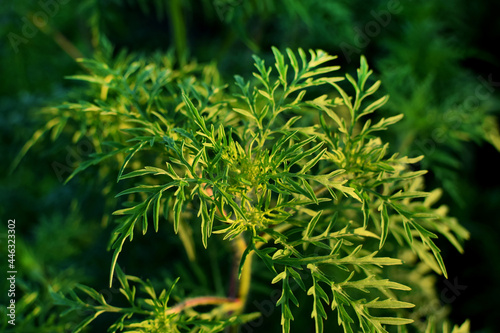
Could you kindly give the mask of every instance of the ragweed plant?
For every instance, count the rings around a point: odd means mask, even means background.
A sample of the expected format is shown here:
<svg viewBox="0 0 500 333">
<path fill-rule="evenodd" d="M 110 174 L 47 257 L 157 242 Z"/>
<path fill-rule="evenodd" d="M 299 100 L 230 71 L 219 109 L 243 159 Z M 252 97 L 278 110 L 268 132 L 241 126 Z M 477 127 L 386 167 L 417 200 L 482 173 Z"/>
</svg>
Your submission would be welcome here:
<svg viewBox="0 0 500 333">
<path fill-rule="evenodd" d="M 91 128 L 97 152 L 70 175 L 69 180 L 91 166 L 106 166 L 106 176 L 115 176 L 125 189 L 115 195 L 124 207 L 114 211 L 116 225 L 109 244 L 113 253 L 110 276 L 117 276 L 129 307 L 110 306 L 96 290 L 79 285 L 79 290 L 96 301 L 89 305 L 72 291 L 70 297 L 55 292 L 56 302 L 73 310 L 82 309 L 93 312 L 74 331 L 80 332 L 102 313 L 121 313 L 119 320 L 108 328 L 110 332 L 217 332 L 253 319 L 255 315 L 242 315 L 251 283 L 252 261 L 255 257 L 274 275 L 270 283 L 281 286 L 282 293 L 276 304 L 281 310 L 281 325 L 284 333 L 290 333 L 295 313 L 305 311 L 299 307 L 298 293 L 310 296 L 312 307 L 306 310 L 314 321 L 316 333 L 323 332 L 328 314 L 346 332 L 388 332 L 398 325 L 398 331 L 407 332 L 406 325 L 414 323 L 408 311 L 415 306 L 404 295 L 411 295 L 411 280 L 399 281 L 394 266 L 404 264 L 401 254 L 408 250 L 425 266 L 447 277 L 447 272 L 435 239 L 441 234 L 462 252 L 461 241 L 469 235 L 453 218 L 447 217 L 445 207 L 433 208 L 441 192 L 424 192 L 422 180 L 425 173 L 412 167 L 423 157 L 387 156 L 388 146 L 376 134 L 402 119 L 403 115 L 380 119 L 374 112 L 387 102 L 388 96 L 373 98 L 381 83 L 370 81 L 371 72 L 363 56 L 356 76 L 333 76 L 340 68 L 329 63 L 336 58 L 320 50 L 296 53 L 288 49 L 285 55 L 274 47 L 275 66 L 269 68 L 261 58 L 254 56 L 256 70 L 253 81 L 236 76 L 234 85 L 223 85 L 214 66 L 199 67 L 196 63 L 179 68 L 160 55 L 148 61 L 122 57 L 115 65 L 87 60 L 83 62 L 91 74 L 74 77 L 95 84 L 94 100 L 65 104 L 50 110 L 57 117 L 77 118 L 82 128 Z M 193 229 L 198 229 L 202 245 L 208 249 L 215 240 L 234 243 L 239 262 L 235 278 L 240 280 L 238 292 L 225 297 L 197 296 L 169 305 L 173 284 L 157 295 L 152 285 L 122 272 L 117 263 L 127 241 L 152 228 L 156 231 L 169 220 L 184 243 L 189 259 L 197 256 Z M 430 313 L 425 329 L 449 331 L 443 318 L 434 319 Z M 131 283 L 137 284 L 145 296 L 141 299 Z M 65 125 L 46 129 L 62 132 Z M 467 324 L 452 332 L 467 332 Z"/>
</svg>

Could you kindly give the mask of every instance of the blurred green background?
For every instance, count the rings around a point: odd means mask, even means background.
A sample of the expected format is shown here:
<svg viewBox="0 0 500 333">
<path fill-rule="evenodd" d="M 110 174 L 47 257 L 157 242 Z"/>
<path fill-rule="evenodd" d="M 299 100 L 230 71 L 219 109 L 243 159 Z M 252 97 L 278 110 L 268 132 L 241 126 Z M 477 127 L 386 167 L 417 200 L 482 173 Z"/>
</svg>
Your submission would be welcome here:
<svg viewBox="0 0 500 333">
<path fill-rule="evenodd" d="M 54 142 L 43 136 L 11 174 L 9 168 L 24 145 L 42 125 L 39 115 L 43 107 L 78 98 L 85 86 L 64 77 L 84 72 L 74 58 L 100 56 L 108 39 L 116 53 L 125 50 L 136 53 L 175 52 L 181 66 L 188 58 L 203 63 L 215 62 L 225 81 L 231 81 L 234 74 L 249 76 L 253 69 L 251 55 L 255 53 L 266 59 L 272 57 L 271 45 L 281 48 L 320 48 L 338 56 L 337 63 L 351 74 L 358 65 L 360 55 L 364 54 L 382 82 L 382 89 L 392 97 L 383 111 L 388 115 L 404 113 L 405 119 L 384 134 L 392 149 L 412 156 L 427 155 L 420 167 L 430 170 L 426 177 L 427 189 L 442 187 L 444 192 L 443 204 L 471 233 L 471 240 L 465 244 L 465 255 L 460 255 L 444 241 L 439 243 L 443 250 L 451 281 L 468 288 L 456 292 L 451 302 L 451 320 L 457 324 L 471 318 L 473 332 L 497 332 L 498 324 L 494 307 L 500 296 L 499 236 L 500 232 L 500 142 L 499 127 L 500 55 L 497 50 L 500 37 L 499 2 L 454 0 L 399 1 L 395 0 L 188 0 L 51 0 L 34 1 L 20 0 L 0 2 L 0 108 L 1 162 L 0 197 L 2 271 L 5 271 L 6 220 L 16 218 L 19 299 L 23 298 L 22 308 L 18 308 L 19 332 L 27 332 L 34 326 L 36 332 L 67 332 L 72 320 L 59 321 L 60 309 L 51 304 L 47 286 L 66 288 L 78 282 L 102 287 L 107 285 L 110 259 L 106 246 L 111 230 L 106 218 L 116 203 L 112 199 L 119 186 L 88 171 L 63 186 L 63 180 L 94 150 L 89 140 L 72 143 L 70 133 L 63 133 L 62 138 Z M 177 238 L 164 228 L 164 232 L 135 240 L 134 252 L 128 249 L 121 259 L 135 268 L 131 274 L 162 276 L 162 271 L 185 269 L 192 275 L 192 288 L 209 289 L 210 282 L 222 288 L 223 278 L 214 273 L 209 284 L 203 276 L 202 264 L 166 265 L 168 258 L 184 258 Z M 447 295 L 447 281 L 441 280 L 437 290 Z M 209 253 L 210 260 L 221 262 L 220 253 Z M 1 304 L 7 299 L 3 280 Z"/>
</svg>

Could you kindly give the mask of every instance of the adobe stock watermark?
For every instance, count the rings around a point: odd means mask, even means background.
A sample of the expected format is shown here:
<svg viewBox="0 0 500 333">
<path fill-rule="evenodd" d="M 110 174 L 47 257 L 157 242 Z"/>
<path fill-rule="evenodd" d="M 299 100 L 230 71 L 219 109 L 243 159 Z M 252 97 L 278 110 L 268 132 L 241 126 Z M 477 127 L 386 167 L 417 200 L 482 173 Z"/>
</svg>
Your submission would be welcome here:
<svg viewBox="0 0 500 333">
<path fill-rule="evenodd" d="M 41 0 L 37 2 L 41 10 L 37 11 L 30 16 L 31 20 L 26 16 L 21 18 L 22 26 L 20 32 L 16 33 L 11 31 L 7 35 L 10 44 L 16 54 L 19 52 L 19 46 L 22 44 L 26 44 L 37 35 L 40 29 L 44 29 L 47 25 L 50 18 L 52 18 L 58 14 L 60 10 L 60 6 L 69 3 L 70 0 Z"/>
<path fill-rule="evenodd" d="M 454 302 L 462 293 L 462 292 L 466 290 L 468 286 L 459 284 L 458 279 L 458 277 L 455 277 L 452 282 L 448 279 L 444 281 L 444 283 L 446 287 L 441 291 L 440 296 L 441 301 L 446 304 L 450 304 Z"/>
<path fill-rule="evenodd" d="M 16 258 L 16 219 L 8 219 L 7 248 L 8 255 L 7 264 L 7 269 L 6 274 L 9 287 L 7 292 L 8 300 L 8 306 L 6 306 L 8 321 L 9 325 L 16 326 L 16 277 L 17 273 Z"/>
<path fill-rule="evenodd" d="M 358 55 L 357 59 L 362 52 L 362 49 L 369 45 L 373 38 L 377 37 L 391 22 L 394 15 L 398 14 L 403 11 L 403 6 L 399 0 L 390 0 L 387 4 L 386 9 L 382 9 L 377 11 L 371 9 L 370 14 L 374 19 L 368 22 L 361 28 L 358 26 L 354 26 L 353 29 L 356 35 L 353 41 L 354 45 L 346 42 L 341 42 L 339 45 L 346 60 L 349 64 L 351 61 L 351 57 L 354 53 Z"/>
<path fill-rule="evenodd" d="M 89 139 L 85 138 L 76 143 L 76 147 L 67 146 L 66 151 L 67 153 L 65 157 L 64 164 L 59 161 L 53 161 L 51 164 L 52 169 L 54 171 L 59 182 L 64 182 L 67 177 L 85 160 L 95 151 L 93 143 Z"/>
<path fill-rule="evenodd" d="M 477 77 L 477 83 L 474 90 L 474 93 L 464 98 L 462 102 L 454 108 L 449 110 L 442 115 L 442 123 L 448 124 L 447 128 L 435 128 L 432 132 L 429 138 L 423 138 L 415 140 L 414 149 L 410 152 L 409 156 L 416 156 L 423 155 L 427 157 L 436 152 L 438 145 L 444 143 L 446 140 L 447 132 L 451 130 L 456 130 L 460 128 L 467 119 L 467 117 L 473 110 L 481 105 L 481 103 L 486 101 L 500 86 L 500 81 L 493 81 L 493 74 L 489 74 L 487 78 L 480 76 Z"/>
<path fill-rule="evenodd" d="M 427 316 L 431 313 L 435 312 L 442 308 L 443 306 L 450 305 L 454 302 L 467 290 L 468 286 L 463 284 L 459 282 L 458 277 L 454 277 L 453 280 L 449 279 L 445 280 L 444 283 L 445 287 L 437 294 L 439 298 L 435 298 L 424 306 L 419 307 L 416 311 L 412 313 L 412 317 L 415 321 L 419 318 L 423 318 Z"/>
</svg>

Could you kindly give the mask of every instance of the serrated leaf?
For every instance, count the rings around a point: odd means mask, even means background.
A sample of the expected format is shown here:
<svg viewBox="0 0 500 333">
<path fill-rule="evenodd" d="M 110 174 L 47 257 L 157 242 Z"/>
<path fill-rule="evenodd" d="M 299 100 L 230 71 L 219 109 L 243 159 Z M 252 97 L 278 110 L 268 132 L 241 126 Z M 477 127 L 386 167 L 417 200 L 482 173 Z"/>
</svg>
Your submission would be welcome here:
<svg viewBox="0 0 500 333">
<path fill-rule="evenodd" d="M 276 248 L 268 247 L 263 249 L 257 250 L 254 246 L 253 249 L 255 252 L 259 257 L 263 261 L 267 268 L 269 268 L 272 272 L 277 273 L 274 267 L 274 264 L 272 259 L 269 255 L 269 253 L 273 252 L 277 249 Z"/>
<path fill-rule="evenodd" d="M 323 333 L 323 320 L 327 318 L 327 314 L 322 303 L 324 300 L 328 306 L 329 302 L 328 297 L 317 281 L 317 276 L 312 271 L 313 281 L 313 286 L 308 290 L 307 294 L 312 295 L 314 300 L 313 303 L 313 309 L 311 313 L 311 318 L 314 318 L 315 324 L 316 333 Z"/>
<path fill-rule="evenodd" d="M 376 288 L 397 290 L 410 291 L 411 288 L 402 284 L 385 279 L 377 279 L 373 274 L 364 279 L 355 281 L 351 281 L 340 283 L 343 287 L 355 288 L 364 292 L 368 293 L 367 288 Z"/>
<path fill-rule="evenodd" d="M 382 301 L 374 300 L 370 302 L 365 304 L 364 306 L 368 308 L 377 308 L 390 309 L 407 308 L 411 308 L 415 307 L 415 305 L 411 303 L 390 299 L 387 299 Z"/>
<path fill-rule="evenodd" d="M 204 120 L 197 109 L 191 101 L 186 94 L 182 93 L 182 98 L 184 102 L 191 117 L 197 126 L 202 130 L 204 134 L 209 135 L 210 133 L 207 128 Z"/>
<path fill-rule="evenodd" d="M 306 288 L 301 276 L 300 275 L 295 269 L 291 268 L 289 268 L 288 271 L 294 280 L 299 286 L 303 291 L 306 291 Z"/>
<path fill-rule="evenodd" d="M 385 130 L 387 127 L 400 121 L 404 116 L 403 114 L 400 114 L 395 116 L 387 118 L 383 118 L 377 123 L 370 128 L 370 132 L 372 131 Z"/>
<path fill-rule="evenodd" d="M 370 104 L 369 106 L 365 107 L 361 113 L 357 116 L 356 120 L 358 120 L 363 116 L 367 115 L 373 112 L 383 106 L 388 101 L 389 97 L 390 96 L 386 95 Z M 390 125 L 392 120 L 391 121 L 387 121 L 387 125 L 384 126 Z M 398 121 L 397 119 L 395 122 Z"/>
</svg>

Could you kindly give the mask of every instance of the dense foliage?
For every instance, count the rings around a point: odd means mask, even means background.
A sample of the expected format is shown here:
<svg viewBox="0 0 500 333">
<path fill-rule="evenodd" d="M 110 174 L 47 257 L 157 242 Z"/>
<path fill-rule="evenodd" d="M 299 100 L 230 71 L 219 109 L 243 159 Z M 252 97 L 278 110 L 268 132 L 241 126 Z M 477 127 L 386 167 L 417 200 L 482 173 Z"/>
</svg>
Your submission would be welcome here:
<svg viewBox="0 0 500 333">
<path fill-rule="evenodd" d="M 9 332 L 123 331 L 127 332 L 224 331 L 328 331 L 469 332 L 468 317 L 489 316 L 473 304 L 488 304 L 492 280 L 498 275 L 492 254 L 499 248 L 488 225 L 500 194 L 495 186 L 495 149 L 499 147 L 495 75 L 491 74 L 489 54 L 466 52 L 463 44 L 477 46 L 473 29 L 465 30 L 462 22 L 485 14 L 485 8 L 434 1 L 419 3 L 340 1 L 88 1 L 68 6 L 63 0 L 50 7 L 21 2 L 0 5 L 6 14 L 0 28 L 6 47 L 1 49 L 2 91 L 2 154 L 8 158 L 2 182 L 2 216 L 16 217 L 18 274 L 17 326 L 9 326 L 2 311 L 1 328 Z M 450 205 L 454 216 L 472 232 L 472 252 L 465 250 L 468 265 L 448 265 L 469 235 L 442 203 Z M 487 282 L 472 286 L 471 280 L 451 298 L 445 297 L 451 283 L 458 287 L 466 274 L 482 274 Z M 49 9 L 45 26 L 32 15 Z M 472 162 L 484 149 L 488 154 L 488 163 Z M 490 174 L 489 183 L 478 183 L 476 174 Z M 371 72 L 363 53 L 377 71 Z M 472 266 L 481 256 L 486 263 Z M 477 328 L 487 324 L 473 320 Z M 252 76 L 252 53 L 256 69 Z"/>
</svg>

